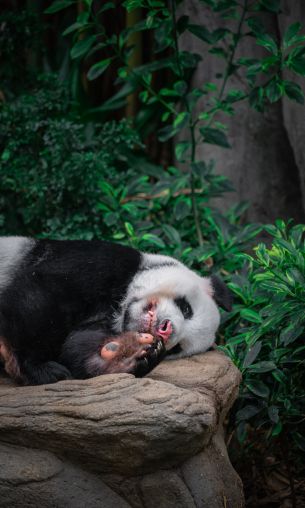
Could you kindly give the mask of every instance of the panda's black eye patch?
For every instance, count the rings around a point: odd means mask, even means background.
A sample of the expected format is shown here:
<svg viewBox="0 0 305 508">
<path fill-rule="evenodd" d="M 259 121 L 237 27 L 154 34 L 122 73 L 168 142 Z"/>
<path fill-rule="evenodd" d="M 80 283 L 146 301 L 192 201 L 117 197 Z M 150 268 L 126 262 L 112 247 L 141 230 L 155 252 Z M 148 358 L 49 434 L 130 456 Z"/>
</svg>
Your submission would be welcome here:
<svg viewBox="0 0 305 508">
<path fill-rule="evenodd" d="M 185 297 L 179 297 L 174 300 L 174 301 L 177 306 L 180 310 L 182 314 L 185 319 L 189 319 L 192 318 L 193 314 L 193 310 L 190 304 Z"/>
</svg>

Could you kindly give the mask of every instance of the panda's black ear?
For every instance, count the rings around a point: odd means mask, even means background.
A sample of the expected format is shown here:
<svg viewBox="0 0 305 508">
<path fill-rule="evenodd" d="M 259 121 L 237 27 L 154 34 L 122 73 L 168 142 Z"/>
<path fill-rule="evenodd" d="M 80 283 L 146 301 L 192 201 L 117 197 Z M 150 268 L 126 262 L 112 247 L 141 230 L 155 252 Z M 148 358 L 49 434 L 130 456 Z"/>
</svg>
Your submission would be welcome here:
<svg viewBox="0 0 305 508">
<path fill-rule="evenodd" d="M 211 275 L 210 279 L 213 291 L 213 296 L 217 304 L 225 310 L 230 311 L 232 310 L 233 298 L 233 294 L 226 285 L 219 277 L 215 275 Z"/>
</svg>

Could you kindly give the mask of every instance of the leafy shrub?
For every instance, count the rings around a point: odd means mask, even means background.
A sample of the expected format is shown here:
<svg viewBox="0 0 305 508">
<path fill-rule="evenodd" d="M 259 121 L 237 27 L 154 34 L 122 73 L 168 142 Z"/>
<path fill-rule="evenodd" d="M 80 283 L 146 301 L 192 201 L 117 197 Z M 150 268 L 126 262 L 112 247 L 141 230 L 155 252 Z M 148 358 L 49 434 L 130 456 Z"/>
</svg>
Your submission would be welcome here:
<svg viewBox="0 0 305 508">
<path fill-rule="evenodd" d="M 242 273 L 232 276 L 230 287 L 236 297 L 237 302 L 232 313 L 226 316 L 225 331 L 226 345 L 222 347 L 242 372 L 243 376 L 241 394 L 236 407 L 235 421 L 237 434 L 241 442 L 247 441 L 247 432 L 254 428 L 260 431 L 256 436 L 251 433 L 251 441 L 266 439 L 266 445 L 273 438 L 277 442 L 283 439 L 290 445 L 289 455 L 292 451 L 300 461 L 305 448 L 305 425 L 304 418 L 305 396 L 304 392 L 305 376 L 304 362 L 305 358 L 305 318 L 304 305 L 305 283 L 305 225 L 286 226 L 282 221 L 278 220 L 275 225 L 264 227 L 273 238 L 272 245 L 268 247 L 263 242 L 255 248 L 255 257 L 244 255 L 248 268 Z"/>
<path fill-rule="evenodd" d="M 9 233 L 90 239 L 95 236 L 99 237 L 103 235 L 103 222 L 98 206 L 102 193 L 100 186 L 102 179 L 111 178 L 114 184 L 122 180 L 123 171 L 126 167 L 123 154 L 140 142 L 137 136 L 126 120 L 116 123 L 111 121 L 103 125 L 85 125 L 76 117 L 72 115 L 69 99 L 65 87 L 59 85 L 53 77 L 39 84 L 33 92 L 22 95 L 10 103 L 4 104 L 0 110 L 0 192 L 1 234 Z"/>
<path fill-rule="evenodd" d="M 139 168 L 140 175 L 132 177 L 128 182 L 113 186 L 111 180 L 103 184 L 103 195 L 99 207 L 103 212 L 103 219 L 109 227 L 106 238 L 118 240 L 144 250 L 157 250 L 161 253 L 175 256 L 192 268 L 204 272 L 220 269 L 227 273 L 241 267 L 240 250 L 247 247 L 251 239 L 262 229 L 256 224 L 245 226 L 241 225 L 240 218 L 246 205 L 235 206 L 224 215 L 208 203 L 212 197 L 221 195 L 231 187 L 226 178 L 213 174 L 212 168 L 203 167 L 195 180 L 197 192 L 195 196 L 200 220 L 204 233 L 202 246 L 198 246 L 191 202 L 191 190 L 188 186 L 188 177 L 173 166 L 168 168 L 168 172 L 144 160 L 134 158 L 131 162 L 134 169 Z"/>
</svg>

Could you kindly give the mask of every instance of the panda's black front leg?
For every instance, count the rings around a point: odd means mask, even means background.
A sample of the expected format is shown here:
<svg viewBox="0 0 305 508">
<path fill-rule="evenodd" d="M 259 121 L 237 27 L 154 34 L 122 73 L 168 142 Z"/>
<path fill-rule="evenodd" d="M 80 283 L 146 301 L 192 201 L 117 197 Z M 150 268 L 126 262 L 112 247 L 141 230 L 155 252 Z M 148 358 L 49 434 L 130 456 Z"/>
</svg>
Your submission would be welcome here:
<svg viewBox="0 0 305 508">
<path fill-rule="evenodd" d="M 130 373 L 138 377 L 142 377 L 152 370 L 165 356 L 165 348 L 162 340 L 155 340 L 152 335 L 148 334 L 133 332 L 127 332 L 120 335 L 114 336 L 104 331 L 91 329 L 73 332 L 66 340 L 63 346 L 60 360 L 69 370 L 75 378 L 83 379 L 111 373 Z"/>
</svg>

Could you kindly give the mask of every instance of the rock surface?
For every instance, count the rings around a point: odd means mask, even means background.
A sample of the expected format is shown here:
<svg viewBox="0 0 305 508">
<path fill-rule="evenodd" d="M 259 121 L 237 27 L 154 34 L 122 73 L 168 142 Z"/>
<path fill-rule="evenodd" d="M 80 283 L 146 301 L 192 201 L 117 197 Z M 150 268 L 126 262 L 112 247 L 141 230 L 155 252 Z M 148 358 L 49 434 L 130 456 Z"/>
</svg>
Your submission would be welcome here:
<svg viewBox="0 0 305 508">
<path fill-rule="evenodd" d="M 236 397 L 240 378 L 239 372 L 223 354 L 215 351 L 187 359 L 163 362 L 147 378 L 137 379 L 127 374 L 103 376 L 85 381 L 65 381 L 51 385 L 35 387 L 17 387 L 3 378 L 0 382 L 0 506 L 11 507 L 27 506 L 54 507 L 102 506 L 106 508 L 118 507 L 177 508 L 200 507 L 219 508 L 224 506 L 235 508 L 243 505 L 242 486 L 228 459 L 221 432 L 221 422 Z"/>
</svg>

